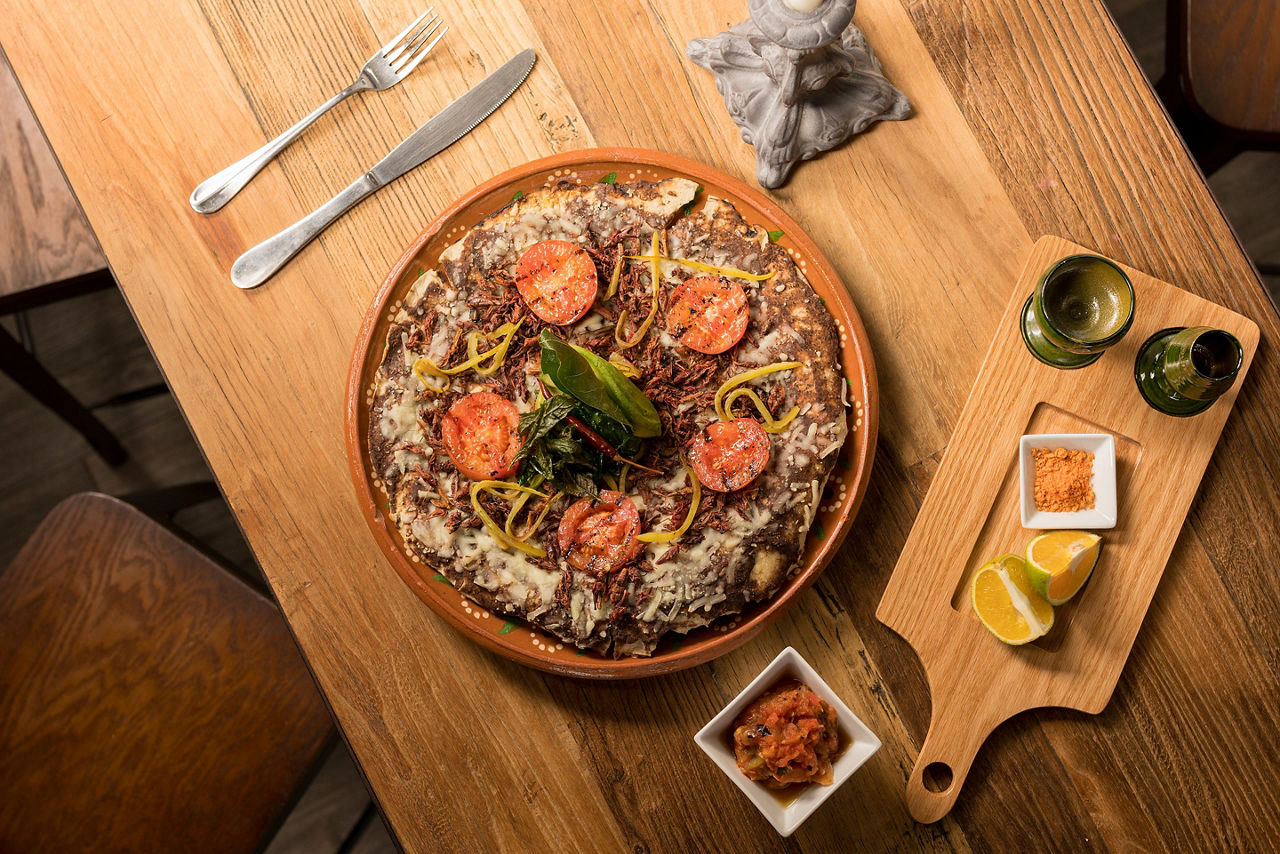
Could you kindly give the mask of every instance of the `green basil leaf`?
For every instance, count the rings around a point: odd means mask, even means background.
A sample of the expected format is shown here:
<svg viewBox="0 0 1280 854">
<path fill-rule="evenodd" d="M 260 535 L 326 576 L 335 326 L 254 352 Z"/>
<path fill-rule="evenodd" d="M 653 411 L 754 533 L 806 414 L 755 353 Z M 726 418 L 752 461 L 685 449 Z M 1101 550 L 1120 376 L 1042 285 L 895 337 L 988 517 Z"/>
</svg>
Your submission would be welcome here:
<svg viewBox="0 0 1280 854">
<path fill-rule="evenodd" d="M 557 488 L 564 493 L 578 497 L 597 498 L 599 494 L 599 488 L 591 476 L 579 471 L 565 470 L 559 475 L 554 482 Z"/>
<path fill-rule="evenodd" d="M 571 395 L 583 403 L 606 414 L 618 421 L 627 423 L 626 416 L 597 376 L 591 363 L 581 355 L 578 349 L 560 339 L 548 330 L 544 330 L 538 339 L 541 346 L 541 371 L 559 391 Z"/>
<path fill-rule="evenodd" d="M 541 370 L 557 389 L 573 396 L 586 405 L 631 428 L 635 436 L 642 438 L 656 437 L 661 434 L 661 424 L 656 410 L 646 396 L 611 363 L 585 349 L 560 340 L 549 330 L 544 330 L 539 339 L 542 350 Z"/>
<path fill-rule="evenodd" d="M 644 441 L 636 437 L 630 427 L 613 419 L 594 409 L 579 404 L 573 413 L 614 447 L 621 456 L 632 459 L 639 457 L 644 447 Z"/>
<path fill-rule="evenodd" d="M 581 447 L 577 441 L 569 434 L 559 434 L 547 437 L 543 446 L 549 454 L 566 462 L 582 462 L 584 458 Z"/>
<path fill-rule="evenodd" d="M 540 440 L 549 433 L 567 417 L 577 405 L 576 399 L 564 394 L 557 394 L 546 400 L 532 411 L 522 414 L 519 419 L 518 429 L 523 441 L 522 445 L 514 460 L 522 460 L 532 453 Z"/>
</svg>

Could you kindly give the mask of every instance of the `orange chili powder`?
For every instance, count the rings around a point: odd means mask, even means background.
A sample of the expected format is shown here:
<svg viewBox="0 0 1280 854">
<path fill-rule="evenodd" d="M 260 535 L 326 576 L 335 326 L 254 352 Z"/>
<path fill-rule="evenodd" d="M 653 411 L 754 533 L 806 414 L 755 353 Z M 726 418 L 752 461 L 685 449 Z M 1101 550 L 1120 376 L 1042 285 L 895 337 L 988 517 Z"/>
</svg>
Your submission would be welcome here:
<svg viewBox="0 0 1280 854">
<path fill-rule="evenodd" d="M 1081 450 L 1034 448 L 1032 452 L 1034 463 L 1034 502 L 1037 510 L 1053 512 L 1072 512 L 1095 507 L 1095 497 L 1091 482 L 1094 454 Z"/>
</svg>

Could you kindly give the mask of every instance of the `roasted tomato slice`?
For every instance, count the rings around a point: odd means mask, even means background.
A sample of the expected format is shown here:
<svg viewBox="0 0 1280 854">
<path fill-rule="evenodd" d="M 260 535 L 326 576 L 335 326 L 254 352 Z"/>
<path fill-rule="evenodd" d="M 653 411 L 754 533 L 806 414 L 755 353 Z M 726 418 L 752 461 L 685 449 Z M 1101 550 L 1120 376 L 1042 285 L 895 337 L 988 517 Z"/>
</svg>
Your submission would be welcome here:
<svg viewBox="0 0 1280 854">
<path fill-rule="evenodd" d="M 549 324 L 562 325 L 573 323 L 584 315 L 595 301 L 598 289 L 597 272 L 593 261 L 585 249 L 573 243 L 560 240 L 550 240 L 535 244 L 524 251 L 518 260 L 515 279 L 518 291 L 534 313 Z"/>
<path fill-rule="evenodd" d="M 558 540 L 561 551 L 571 566 L 589 572 L 609 572 L 635 557 L 643 547 L 638 538 L 640 523 L 638 512 L 631 499 L 615 491 L 601 491 L 598 500 L 584 498 L 571 505 L 562 517 L 558 530 Z"/>
<path fill-rule="evenodd" d="M 769 438 L 758 421 L 747 418 L 740 418 L 732 421 L 721 421 L 713 423 L 691 441 L 688 450 L 690 463 L 703 485 L 709 489 L 721 492 L 731 492 L 745 487 L 763 471 L 769 461 L 771 450 Z"/>
<path fill-rule="evenodd" d="M 468 394 L 455 401 L 442 419 L 441 430 L 444 447 L 458 470 L 472 480 L 501 479 L 512 475 L 519 466 L 514 460 L 522 441 L 518 433 L 519 412 L 512 402 L 492 392 L 482 391 Z"/>
<path fill-rule="evenodd" d="M 690 278 L 676 288 L 668 304 L 667 323 L 669 332 L 687 347 L 706 354 L 718 354 L 727 351 L 741 339 L 748 325 L 749 313 L 746 293 L 738 282 L 722 276 L 703 276 Z"/>
</svg>

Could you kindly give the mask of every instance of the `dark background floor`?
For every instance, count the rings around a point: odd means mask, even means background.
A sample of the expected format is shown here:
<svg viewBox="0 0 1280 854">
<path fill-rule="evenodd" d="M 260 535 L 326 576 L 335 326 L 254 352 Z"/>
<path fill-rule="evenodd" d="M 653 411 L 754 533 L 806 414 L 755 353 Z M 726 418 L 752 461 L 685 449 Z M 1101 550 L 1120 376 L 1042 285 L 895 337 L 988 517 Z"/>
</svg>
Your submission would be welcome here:
<svg viewBox="0 0 1280 854">
<path fill-rule="evenodd" d="M 119 494 L 212 477 L 173 399 L 165 395 L 97 411 L 132 454 L 129 462 L 115 469 L 103 463 L 70 428 L 32 401 L 7 378 L 0 375 L 0 566 L 6 566 L 26 537 L 58 500 L 84 490 Z M 122 298 L 115 292 L 103 292 L 28 313 L 40 360 L 81 400 L 91 405 L 123 392 L 160 381 L 160 375 Z M 1280 262 L 1280 153 L 1254 153 L 1240 156 L 1213 176 L 1209 183 L 1248 252 L 1256 261 Z M 360 776 L 342 747 L 337 748 L 270 848 L 270 853 L 334 851 L 368 801 Z M 1160 0 L 1111 0 L 1108 4 L 1149 78 L 1156 79 L 1163 69 L 1164 7 Z M 253 558 L 226 506 L 218 501 L 182 512 L 175 521 L 196 539 L 245 572 L 257 572 Z M 385 829 L 376 820 L 361 837 L 357 852 L 394 851 Z M 1280 278 L 1267 281 L 1275 301 L 1280 295 Z"/>
</svg>

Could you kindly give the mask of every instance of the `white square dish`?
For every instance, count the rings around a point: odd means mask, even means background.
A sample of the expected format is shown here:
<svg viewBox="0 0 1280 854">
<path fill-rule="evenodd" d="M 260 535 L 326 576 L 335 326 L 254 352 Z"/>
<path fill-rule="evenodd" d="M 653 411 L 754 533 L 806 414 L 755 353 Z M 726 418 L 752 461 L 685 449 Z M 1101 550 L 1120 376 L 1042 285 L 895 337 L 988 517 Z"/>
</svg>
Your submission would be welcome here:
<svg viewBox="0 0 1280 854">
<path fill-rule="evenodd" d="M 860 767 L 879 749 L 881 742 L 839 698 L 804 659 L 791 647 L 787 647 L 742 691 L 694 736 L 695 742 L 747 796 L 781 836 L 789 836 Z M 789 677 L 799 680 L 835 709 L 842 740 L 849 742 L 833 764 L 834 777 L 831 785 L 809 784 L 795 799 L 785 804 L 762 784 L 749 779 L 738 769 L 731 744 L 733 723 L 746 707 L 779 681 Z"/>
<path fill-rule="evenodd" d="M 1116 481 L 1115 440 L 1111 434 L 1028 434 L 1021 437 L 1019 447 L 1021 526 L 1031 529 L 1111 529 L 1117 524 L 1118 499 Z M 1095 498 L 1095 508 L 1073 512 L 1054 512 L 1037 510 L 1034 501 L 1034 463 L 1031 451 L 1035 448 L 1060 448 L 1089 451 L 1094 455 L 1092 482 Z"/>
</svg>

